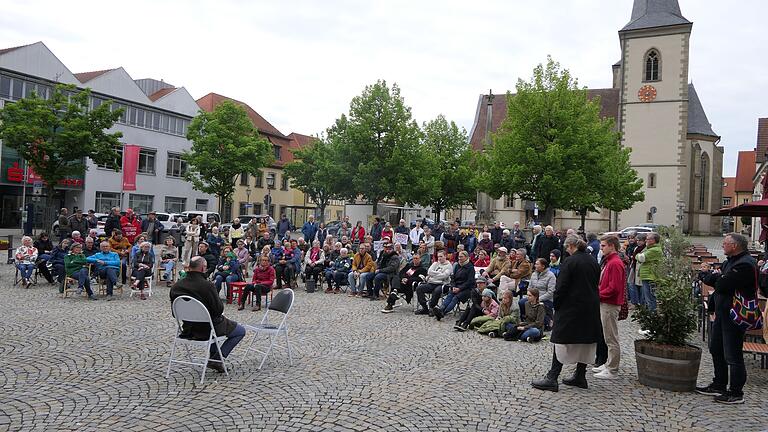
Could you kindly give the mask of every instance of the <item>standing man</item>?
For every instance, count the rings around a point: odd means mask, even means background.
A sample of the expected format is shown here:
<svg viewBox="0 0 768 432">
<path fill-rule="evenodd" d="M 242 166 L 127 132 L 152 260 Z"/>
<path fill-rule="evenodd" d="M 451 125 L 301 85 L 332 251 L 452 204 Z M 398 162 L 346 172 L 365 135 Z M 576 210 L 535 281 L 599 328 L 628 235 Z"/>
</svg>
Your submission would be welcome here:
<svg viewBox="0 0 768 432">
<path fill-rule="evenodd" d="M 491 239 L 494 245 L 497 244 L 501 244 L 501 242 L 503 235 L 503 230 L 500 225 L 500 224 L 499 220 L 494 223 L 494 227 L 490 229 Z"/>
<path fill-rule="evenodd" d="M 513 228 L 510 232 L 510 237 L 512 237 L 514 244 L 513 248 L 515 249 L 524 248 L 526 240 L 523 232 L 520 228 L 520 221 L 514 221 Z"/>
<path fill-rule="evenodd" d="M 419 246 L 419 242 L 421 241 L 424 236 L 424 231 L 421 227 L 421 223 L 416 220 L 414 228 L 410 229 L 409 237 L 411 244 L 412 252 L 416 252 Z"/>
<path fill-rule="evenodd" d="M 400 219 L 399 224 L 394 230 L 396 234 L 405 234 L 406 236 L 405 238 L 398 241 L 396 236 L 394 240 L 401 244 L 402 248 L 405 249 L 407 248 L 409 230 L 404 219 Z"/>
<path fill-rule="evenodd" d="M 277 225 L 278 236 L 277 238 L 281 240 L 283 239 L 288 231 L 290 231 L 291 224 L 289 220 L 285 214 L 282 214 L 280 219 Z"/>
<path fill-rule="evenodd" d="M 89 209 L 86 218 L 88 225 L 88 229 L 96 229 L 98 224 L 98 221 L 95 215 L 95 213 L 93 209 Z"/>
<path fill-rule="evenodd" d="M 719 271 L 711 271 L 708 264 L 703 263 L 699 277 L 702 282 L 715 288 L 713 295 L 709 299 L 710 305 L 709 310 L 714 316 L 710 337 L 709 348 L 714 368 L 714 378 L 712 383 L 705 387 L 697 387 L 696 391 L 701 394 L 715 396 L 715 401 L 726 404 L 744 404 L 743 387 L 747 378 L 747 374 L 743 358 L 743 342 L 745 330 L 733 322 L 730 312 L 737 289 L 745 301 L 757 301 L 757 271 L 755 259 L 748 254 L 748 242 L 745 236 L 735 233 L 729 233 L 722 242 L 724 252 L 727 258 Z"/>
<path fill-rule="evenodd" d="M 663 252 L 659 242 L 660 238 L 659 233 L 651 232 L 646 234 L 645 250 L 636 255 L 636 260 L 640 265 L 638 270 L 642 286 L 641 291 L 643 300 L 646 307 L 652 311 L 656 310 L 657 304 L 655 292 L 656 288 L 656 282 L 658 278 L 657 268 L 663 257 Z"/>
<path fill-rule="evenodd" d="M 214 331 L 217 337 L 226 336 L 226 340 L 221 346 L 221 353 L 225 359 L 245 335 L 245 328 L 234 321 L 230 320 L 223 316 L 224 306 L 212 282 L 206 279 L 205 275 L 207 268 L 206 260 L 200 256 L 195 256 L 190 261 L 186 277 L 176 282 L 170 291 L 170 299 L 172 303 L 179 296 L 189 296 L 201 302 L 209 312 Z M 181 336 L 196 340 L 207 340 L 210 334 L 210 324 L 203 322 L 184 322 Z M 210 358 L 206 366 L 219 372 L 225 372 L 222 361 L 219 357 L 217 348 L 213 344 L 210 351 Z"/>
<path fill-rule="evenodd" d="M 534 262 L 537 257 L 536 255 L 539 249 L 539 244 L 541 241 L 541 239 L 544 235 L 542 231 L 542 227 L 539 225 L 534 225 L 532 229 L 532 236 L 531 247 L 528 252 L 529 260 Z"/>
<path fill-rule="evenodd" d="M 375 241 L 380 241 L 381 239 L 381 234 L 383 229 L 383 225 L 380 218 L 377 216 L 374 223 L 371 227 L 370 234 L 374 242 Z"/>
<path fill-rule="evenodd" d="M 89 228 L 87 219 L 85 218 L 81 209 L 77 209 L 74 216 L 69 220 L 70 226 L 70 232 L 78 231 L 84 235 L 89 232 Z"/>
<path fill-rule="evenodd" d="M 160 236 L 163 229 L 162 223 L 157 219 L 155 211 L 151 211 L 148 215 L 146 220 L 142 221 L 141 226 L 141 231 L 147 234 L 147 238 L 151 243 L 156 245 L 161 243 Z"/>
<path fill-rule="evenodd" d="M 120 219 L 120 227 L 124 235 L 130 244 L 133 245 L 136 237 L 140 234 L 141 226 L 141 222 L 136 216 L 131 208 L 126 209 L 126 215 Z"/>
<path fill-rule="evenodd" d="M 59 241 L 70 236 L 72 231 L 68 214 L 68 208 L 62 208 L 58 217 L 58 225 Z"/>
<path fill-rule="evenodd" d="M 305 241 L 310 245 L 314 240 L 318 229 L 315 223 L 314 219 L 314 215 L 309 215 L 308 220 L 303 225 L 301 229 Z"/>
<path fill-rule="evenodd" d="M 544 378 L 530 382 L 533 388 L 556 392 L 559 388 L 557 380 L 562 370 L 563 364 L 577 364 L 576 371 L 572 377 L 561 382 L 566 385 L 587 389 L 586 368 L 587 363 L 594 361 L 601 330 L 600 315 L 600 301 L 598 293 L 598 287 L 600 276 L 600 267 L 591 255 L 586 252 L 586 243 L 577 236 L 569 236 L 564 243 L 570 257 L 562 263 L 553 298 L 555 319 L 550 339 L 554 346 L 551 368 Z"/>
<path fill-rule="evenodd" d="M 121 226 L 120 222 L 121 216 L 119 207 L 113 207 L 110 212 L 110 213 L 105 222 L 104 231 L 107 237 L 111 236 L 115 228 L 116 229 L 121 230 Z"/>
<path fill-rule="evenodd" d="M 614 379 L 618 377 L 618 370 L 620 362 L 620 348 L 618 336 L 618 317 L 621 306 L 625 301 L 626 272 L 624 264 L 618 254 L 620 247 L 618 237 L 611 235 L 602 237 L 599 244 L 603 254 L 603 262 L 599 285 L 600 309 L 600 315 L 605 344 L 607 348 L 607 361 L 603 365 L 593 369 L 596 378 L 605 379 Z"/>
</svg>

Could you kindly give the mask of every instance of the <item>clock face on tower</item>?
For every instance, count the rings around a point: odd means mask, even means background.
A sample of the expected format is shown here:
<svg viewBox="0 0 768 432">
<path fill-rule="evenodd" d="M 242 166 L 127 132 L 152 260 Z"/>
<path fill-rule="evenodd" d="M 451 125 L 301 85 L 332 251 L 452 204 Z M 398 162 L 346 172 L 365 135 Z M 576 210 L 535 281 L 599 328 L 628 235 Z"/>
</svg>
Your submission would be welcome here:
<svg viewBox="0 0 768 432">
<path fill-rule="evenodd" d="M 657 96 L 657 92 L 655 88 L 651 85 L 643 85 L 638 92 L 638 97 L 640 101 L 645 102 L 650 102 L 654 100 Z"/>
</svg>

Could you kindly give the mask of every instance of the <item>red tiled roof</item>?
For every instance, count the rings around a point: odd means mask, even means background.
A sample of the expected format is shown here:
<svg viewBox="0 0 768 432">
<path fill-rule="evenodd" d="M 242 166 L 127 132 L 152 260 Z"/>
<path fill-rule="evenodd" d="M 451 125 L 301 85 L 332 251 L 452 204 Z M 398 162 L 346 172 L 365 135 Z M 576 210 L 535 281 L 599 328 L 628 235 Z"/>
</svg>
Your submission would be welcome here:
<svg viewBox="0 0 768 432">
<path fill-rule="evenodd" d="M 172 92 L 176 90 L 176 88 L 174 87 L 168 87 L 159 90 L 149 96 L 149 99 L 154 102 L 155 101 Z"/>
<path fill-rule="evenodd" d="M 761 163 L 766 161 L 766 153 L 768 153 L 768 118 L 758 118 L 758 127 L 756 147 L 756 162 Z"/>
<path fill-rule="evenodd" d="M 610 118 L 617 119 L 619 107 L 619 89 L 608 88 L 606 89 L 587 89 L 587 95 L 590 100 L 598 96 L 600 97 L 601 105 L 600 116 L 603 118 Z M 470 139 L 470 143 L 473 149 L 478 150 L 483 149 L 486 132 L 487 113 L 488 95 L 481 95 L 476 113 L 475 121 Z M 500 126 L 507 114 L 507 98 L 505 93 L 501 95 L 495 95 L 492 101 L 491 133 L 495 132 Z"/>
<path fill-rule="evenodd" d="M 293 151 L 309 146 L 314 141 L 318 138 L 293 132 L 287 136 L 291 139 L 290 148 L 288 152 L 290 154 L 283 158 L 285 162 L 289 162 L 294 160 Z"/>
<path fill-rule="evenodd" d="M 85 83 L 107 72 L 114 70 L 114 69 L 108 69 L 104 70 L 87 72 L 81 73 L 74 73 L 75 77 L 82 83 Z"/>
<path fill-rule="evenodd" d="M 731 202 L 733 203 L 733 199 L 736 195 L 735 191 L 736 177 L 723 177 L 723 183 L 722 198 L 732 198 Z"/>
<path fill-rule="evenodd" d="M 740 151 L 738 154 L 737 172 L 735 180 L 735 192 L 747 192 L 751 193 L 754 189 L 752 179 L 756 172 L 756 151 Z"/>
</svg>

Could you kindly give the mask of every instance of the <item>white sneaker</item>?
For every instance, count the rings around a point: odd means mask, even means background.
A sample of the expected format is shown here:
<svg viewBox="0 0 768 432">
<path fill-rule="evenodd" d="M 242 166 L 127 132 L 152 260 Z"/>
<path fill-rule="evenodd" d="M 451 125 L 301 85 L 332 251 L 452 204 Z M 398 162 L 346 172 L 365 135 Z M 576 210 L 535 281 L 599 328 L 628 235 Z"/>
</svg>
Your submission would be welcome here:
<svg viewBox="0 0 768 432">
<path fill-rule="evenodd" d="M 618 374 L 610 371 L 609 369 L 605 369 L 600 372 L 595 374 L 594 377 L 600 379 L 616 379 L 618 378 Z"/>
<path fill-rule="evenodd" d="M 650 335 L 650 331 L 648 330 L 644 330 L 642 329 L 637 332 L 641 335 L 646 336 Z"/>
<path fill-rule="evenodd" d="M 597 367 L 593 367 L 592 370 L 592 372 L 596 374 L 599 373 L 603 372 L 606 368 L 605 364 L 602 365 Z"/>
</svg>

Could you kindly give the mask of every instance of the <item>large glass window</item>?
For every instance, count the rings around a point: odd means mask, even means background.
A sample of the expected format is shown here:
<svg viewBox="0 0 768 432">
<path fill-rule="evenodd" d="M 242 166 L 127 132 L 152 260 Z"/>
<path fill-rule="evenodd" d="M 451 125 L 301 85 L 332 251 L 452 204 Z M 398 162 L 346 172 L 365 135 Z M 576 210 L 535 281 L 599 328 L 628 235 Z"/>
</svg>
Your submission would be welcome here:
<svg viewBox="0 0 768 432">
<path fill-rule="evenodd" d="M 7 98 L 11 96 L 11 80 L 9 77 L 5 76 L 0 76 L 0 96 L 3 97 L 7 97 Z"/>
<path fill-rule="evenodd" d="M 161 114 L 157 113 L 152 113 L 152 129 L 157 130 L 159 130 L 160 126 L 160 120 Z"/>
<path fill-rule="evenodd" d="M 163 132 L 168 132 L 169 130 L 169 116 L 164 114 L 163 113 L 160 117 L 161 121 L 160 130 Z"/>
<path fill-rule="evenodd" d="M 646 56 L 645 65 L 645 81 L 656 81 L 660 80 L 660 57 L 658 51 L 654 50 L 649 51 Z"/>
<path fill-rule="evenodd" d="M 187 163 L 183 159 L 181 154 L 173 153 L 168 152 L 167 169 L 167 177 L 182 178 L 187 170 Z"/>
<path fill-rule="evenodd" d="M 97 165 L 100 168 L 108 169 L 113 170 L 111 169 L 116 169 L 119 171 L 123 170 L 122 169 L 122 157 L 123 149 L 122 145 L 115 149 L 118 155 L 117 159 L 115 159 L 114 166 L 111 166 L 103 164 Z"/>
<path fill-rule="evenodd" d="M 111 208 L 120 206 L 120 193 L 97 191 L 95 201 L 95 211 L 103 213 L 109 213 Z"/>
<path fill-rule="evenodd" d="M 186 198 L 182 197 L 177 197 L 165 196 L 165 204 L 164 208 L 166 213 L 180 213 L 186 210 Z"/>
<path fill-rule="evenodd" d="M 139 157 L 138 166 L 137 172 L 144 174 L 150 174 L 154 175 L 156 171 L 155 170 L 156 151 L 153 149 L 141 149 L 139 153 Z"/>
<path fill-rule="evenodd" d="M 243 186 L 249 186 L 249 175 L 247 172 L 243 172 L 240 176 L 240 185 Z"/>
<path fill-rule="evenodd" d="M 153 203 L 153 195 L 129 194 L 129 201 L 128 206 L 133 209 L 134 212 L 138 214 L 146 214 L 152 211 Z"/>
<path fill-rule="evenodd" d="M 195 210 L 200 211 L 208 211 L 208 200 L 206 199 L 196 199 Z"/>
</svg>

